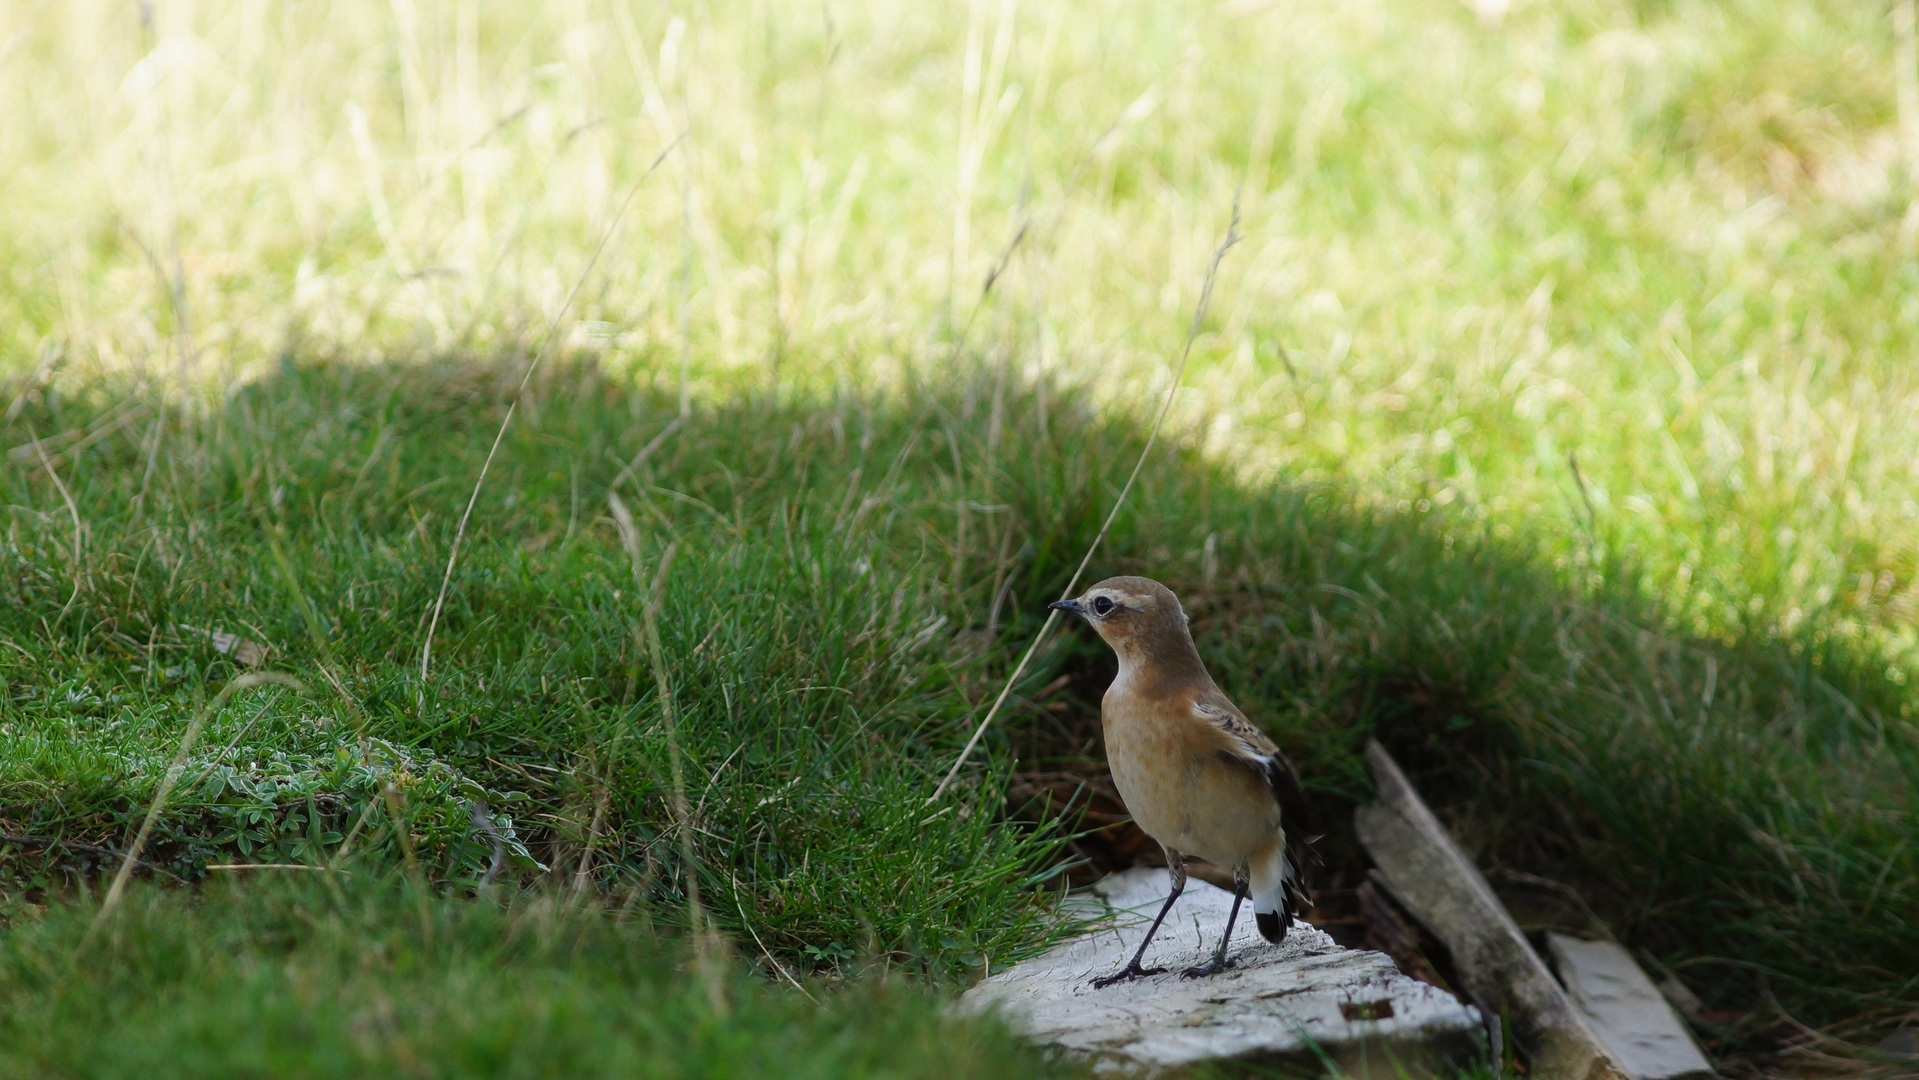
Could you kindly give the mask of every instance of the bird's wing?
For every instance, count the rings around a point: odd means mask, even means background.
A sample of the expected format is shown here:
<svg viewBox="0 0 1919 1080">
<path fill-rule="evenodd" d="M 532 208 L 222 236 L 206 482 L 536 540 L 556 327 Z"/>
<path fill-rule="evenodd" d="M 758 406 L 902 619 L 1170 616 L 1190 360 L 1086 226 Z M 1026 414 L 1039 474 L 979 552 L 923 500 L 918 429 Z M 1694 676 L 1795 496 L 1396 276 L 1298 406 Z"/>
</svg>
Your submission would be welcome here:
<svg viewBox="0 0 1919 1080">
<path fill-rule="evenodd" d="M 1249 759 L 1262 759 L 1278 752 L 1276 745 L 1235 706 L 1218 691 L 1204 691 L 1195 696 L 1192 707 L 1195 716 L 1211 724 L 1226 736 L 1232 752 Z"/>
<path fill-rule="evenodd" d="M 1193 705 L 1193 715 L 1212 725 L 1225 736 L 1229 748 L 1221 751 L 1221 756 L 1252 770 L 1263 778 L 1280 808 L 1289 836 L 1299 842 L 1310 842 L 1317 839 L 1302 784 L 1292 764 L 1270 739 L 1221 693 L 1213 689 L 1196 696 Z"/>
</svg>

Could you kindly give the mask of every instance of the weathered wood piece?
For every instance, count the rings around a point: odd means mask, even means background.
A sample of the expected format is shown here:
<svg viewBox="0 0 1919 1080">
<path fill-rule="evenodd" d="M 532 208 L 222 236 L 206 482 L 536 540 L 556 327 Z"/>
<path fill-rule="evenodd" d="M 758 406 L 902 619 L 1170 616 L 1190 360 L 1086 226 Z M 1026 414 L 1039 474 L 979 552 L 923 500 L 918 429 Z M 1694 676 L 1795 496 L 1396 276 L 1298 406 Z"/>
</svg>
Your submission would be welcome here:
<svg viewBox="0 0 1919 1080">
<path fill-rule="evenodd" d="M 1167 969 L 1160 974 L 1095 990 L 1089 982 L 1123 967 L 1171 886 L 1165 869 L 1135 868 L 1102 881 L 1090 902 L 1117 914 L 1112 928 L 1072 940 L 982 982 L 963 997 L 959 1008 L 968 1013 L 995 1006 L 1028 1036 L 1094 1060 L 1103 1069 L 1145 1073 L 1217 1059 L 1322 1067 L 1330 1061 L 1349 1077 L 1417 1075 L 1442 1063 L 1481 1060 L 1487 1053 L 1480 1014 L 1447 992 L 1405 976 L 1381 953 L 1343 949 L 1322 931 L 1301 921 L 1278 946 L 1263 941 L 1243 910 L 1231 944 L 1231 969 L 1199 980 L 1183 978 L 1179 972 L 1207 960 L 1225 925 L 1231 898 L 1223 891 L 1191 881 L 1148 951 L 1145 965 Z"/>
<path fill-rule="evenodd" d="M 1500 900 L 1383 748 L 1375 741 L 1368 746 L 1367 757 L 1377 781 L 1380 801 L 1355 812 L 1357 833 L 1395 899 L 1449 949 L 1460 987 L 1481 1009 L 1503 1016 L 1532 1059 L 1532 1075 L 1543 1080 L 1629 1080 L 1626 1074 L 1527 941 Z"/>
<path fill-rule="evenodd" d="M 1556 969 L 1572 1001 L 1624 1069 L 1638 1080 L 1669 1080 L 1710 1075 L 1712 1067 L 1671 1005 L 1626 949 L 1615 942 L 1585 940 L 1549 932 L 1547 945 Z"/>
</svg>

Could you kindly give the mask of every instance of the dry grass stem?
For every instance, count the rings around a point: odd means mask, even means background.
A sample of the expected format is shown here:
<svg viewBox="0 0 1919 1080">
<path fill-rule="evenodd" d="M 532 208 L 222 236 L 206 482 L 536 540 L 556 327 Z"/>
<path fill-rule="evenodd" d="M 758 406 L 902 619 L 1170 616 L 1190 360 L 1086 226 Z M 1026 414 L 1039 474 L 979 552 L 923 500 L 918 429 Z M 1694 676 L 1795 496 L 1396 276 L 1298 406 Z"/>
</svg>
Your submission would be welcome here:
<svg viewBox="0 0 1919 1080">
<path fill-rule="evenodd" d="M 189 756 L 208 719 L 235 693 L 260 685 L 272 684 L 304 693 L 305 686 L 293 677 L 271 672 L 257 672 L 240 675 L 229 681 L 191 720 L 171 763 L 152 801 L 133 842 L 126 850 L 120 867 L 81 945 L 82 952 L 118 907 L 126 886 L 156 823 L 185 767 Z"/>
<path fill-rule="evenodd" d="M 636 521 L 617 493 L 609 493 L 608 504 L 630 562 L 636 588 L 641 592 L 641 635 L 650 664 L 669 758 L 670 780 L 669 799 L 679 843 L 688 922 L 694 937 L 697 961 L 715 1009 L 725 1010 L 723 977 L 719 965 L 722 944 L 703 903 L 699 883 L 699 866 L 693 814 L 686 795 L 684 756 L 678 729 L 678 711 L 658 627 L 658 616 L 670 570 L 680 548 L 677 540 L 669 543 L 649 586 L 644 573 L 644 558 Z"/>
<path fill-rule="evenodd" d="M 667 145 L 630 186 L 618 205 L 566 299 L 549 323 L 534 357 L 525 370 L 499 426 L 459 521 L 422 645 L 420 684 L 416 699 L 416 709 L 424 710 L 424 698 L 430 667 L 432 643 L 471 515 L 496 455 L 532 377 L 552 348 L 558 330 L 615 233 L 628 207 L 644 183 L 683 139 L 684 133 Z"/>
<path fill-rule="evenodd" d="M 723 1014 L 727 1011 L 723 972 L 720 967 L 723 944 L 702 902 L 699 881 L 699 860 L 695 838 L 695 826 L 686 797 L 684 759 L 678 731 L 678 714 L 658 627 L 658 612 L 664 597 L 665 585 L 679 546 L 677 540 L 667 546 L 642 609 L 643 627 L 655 682 L 669 756 L 672 808 L 679 836 L 689 923 L 695 938 L 696 957 L 714 1010 Z"/>
<path fill-rule="evenodd" d="M 1066 599 L 1074 595 L 1079 581 L 1110 530 L 1153 449 L 1183 381 L 1184 373 L 1212 296 L 1219 267 L 1227 252 L 1240 241 L 1238 204 L 1235 200 L 1232 217 L 1225 237 L 1216 249 L 1207 270 L 1185 342 L 1174 370 L 1163 402 L 1155 417 L 1147 438 L 1120 492 L 1059 598 Z M 1021 678 L 1034 655 L 1058 622 L 1059 611 L 1049 610 L 1048 616 L 1023 653 L 994 701 L 933 793 L 925 800 L 929 805 L 938 800 L 955 778 Z"/>
<path fill-rule="evenodd" d="M 329 866 L 300 863 L 229 863 L 225 864 L 208 864 L 203 868 L 209 871 L 236 872 L 240 871 L 265 870 L 315 871 L 325 873 L 340 872 Z"/>
<path fill-rule="evenodd" d="M 733 878 L 735 902 L 741 921 L 767 961 L 782 978 L 810 1001 L 817 1005 L 819 1001 L 809 992 L 769 950 L 748 917 L 741 897 L 738 879 Z"/>
<path fill-rule="evenodd" d="M 62 620 L 80 595 L 84 571 L 84 527 L 74 499 L 47 455 L 41 441 L 34 438 L 32 445 L 45 469 L 69 510 L 73 528 L 73 550 L 72 561 L 73 591 L 60 615 Z"/>
</svg>

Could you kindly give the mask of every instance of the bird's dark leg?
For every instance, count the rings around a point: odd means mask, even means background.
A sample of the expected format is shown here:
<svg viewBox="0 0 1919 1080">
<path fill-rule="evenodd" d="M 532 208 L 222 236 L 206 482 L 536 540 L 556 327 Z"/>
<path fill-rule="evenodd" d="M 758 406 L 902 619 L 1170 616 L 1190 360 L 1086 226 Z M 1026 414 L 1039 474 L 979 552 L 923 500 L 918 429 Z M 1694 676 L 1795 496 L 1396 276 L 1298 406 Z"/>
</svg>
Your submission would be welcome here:
<svg viewBox="0 0 1919 1080">
<path fill-rule="evenodd" d="M 1242 902 L 1249 894 L 1249 884 L 1243 874 L 1236 874 L 1234 898 L 1226 927 L 1214 956 L 1209 963 L 1186 969 L 1182 972 L 1183 977 L 1194 978 L 1213 975 L 1229 966 L 1226 957 L 1238 910 Z"/>
<path fill-rule="evenodd" d="M 1171 890 L 1148 932 L 1142 940 L 1131 960 L 1125 968 L 1112 975 L 1096 978 L 1091 982 L 1094 988 L 1103 988 L 1114 983 L 1164 972 L 1163 968 L 1141 968 L 1141 961 L 1147 948 L 1169 911 L 1183 890 L 1186 879 L 1182 854 L 1169 848 L 1165 848 L 1171 882 Z"/>
</svg>

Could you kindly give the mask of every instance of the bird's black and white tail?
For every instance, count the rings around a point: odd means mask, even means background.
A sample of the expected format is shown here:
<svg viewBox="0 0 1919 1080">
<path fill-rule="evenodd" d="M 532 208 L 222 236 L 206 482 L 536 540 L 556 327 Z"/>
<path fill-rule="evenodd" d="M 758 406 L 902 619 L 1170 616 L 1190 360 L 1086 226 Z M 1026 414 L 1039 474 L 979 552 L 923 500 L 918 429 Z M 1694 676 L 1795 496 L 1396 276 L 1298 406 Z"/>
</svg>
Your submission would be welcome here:
<svg viewBox="0 0 1919 1080">
<path fill-rule="evenodd" d="M 1258 930 L 1268 942 L 1280 943 L 1294 924 L 1296 915 L 1301 915 L 1310 904 L 1293 861 L 1286 856 L 1284 843 L 1275 846 L 1267 857 L 1254 860 L 1249 867 L 1250 886 Z"/>
<path fill-rule="evenodd" d="M 1317 839 L 1299 776 L 1284 755 L 1276 751 L 1263 760 L 1265 775 L 1271 792 L 1281 809 L 1284 825 L 1274 847 L 1263 857 L 1253 860 L 1249 868 L 1258 929 L 1265 939 L 1276 944 L 1283 940 L 1297 918 L 1312 906 L 1301 876 L 1302 864 L 1318 859 L 1309 846 Z"/>
</svg>

